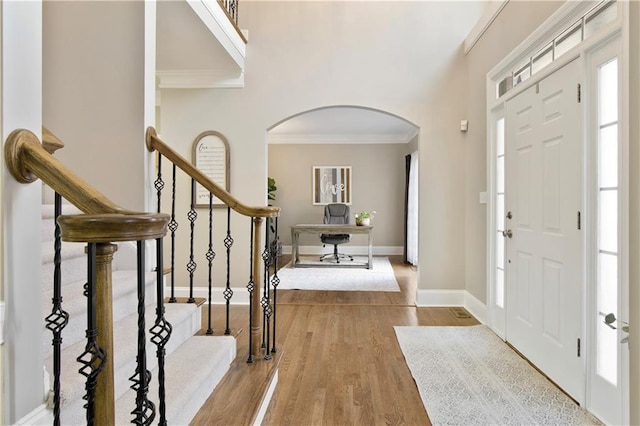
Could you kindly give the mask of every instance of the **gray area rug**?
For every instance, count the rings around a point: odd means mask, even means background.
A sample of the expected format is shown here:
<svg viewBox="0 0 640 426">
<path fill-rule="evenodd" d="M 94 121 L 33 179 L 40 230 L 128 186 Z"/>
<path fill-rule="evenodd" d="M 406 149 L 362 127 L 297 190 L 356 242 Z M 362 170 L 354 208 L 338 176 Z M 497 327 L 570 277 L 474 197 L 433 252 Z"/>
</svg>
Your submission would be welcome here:
<svg viewBox="0 0 640 426">
<path fill-rule="evenodd" d="M 278 271 L 278 278 L 280 279 L 279 290 L 288 289 L 311 290 L 346 291 L 372 291 L 395 292 L 400 291 L 392 266 L 387 257 L 373 257 L 373 269 L 337 267 L 313 267 L 293 268 L 290 262 Z M 363 260 L 355 257 L 354 262 Z"/>
<path fill-rule="evenodd" d="M 516 353 L 485 325 L 465 327 L 394 327 L 403 354 L 416 383 L 424 405 L 433 424 L 450 425 L 600 425 L 599 421 L 580 407 Z"/>
</svg>

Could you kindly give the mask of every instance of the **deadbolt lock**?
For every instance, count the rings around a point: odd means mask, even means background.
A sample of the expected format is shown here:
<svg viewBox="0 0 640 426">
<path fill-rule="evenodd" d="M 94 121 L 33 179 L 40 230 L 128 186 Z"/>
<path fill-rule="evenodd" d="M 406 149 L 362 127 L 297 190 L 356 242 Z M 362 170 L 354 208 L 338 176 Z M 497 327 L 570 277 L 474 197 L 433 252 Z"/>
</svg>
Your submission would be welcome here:
<svg viewBox="0 0 640 426">
<path fill-rule="evenodd" d="M 510 210 L 509 212 L 507 212 L 506 218 L 508 219 L 512 219 L 512 214 Z"/>
</svg>

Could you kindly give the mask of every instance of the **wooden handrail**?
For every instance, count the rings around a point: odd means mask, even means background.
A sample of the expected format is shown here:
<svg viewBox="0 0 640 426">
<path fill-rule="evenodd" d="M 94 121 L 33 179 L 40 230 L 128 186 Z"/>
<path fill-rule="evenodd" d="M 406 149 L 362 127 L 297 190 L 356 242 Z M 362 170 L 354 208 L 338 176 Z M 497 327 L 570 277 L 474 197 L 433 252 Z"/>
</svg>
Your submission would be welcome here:
<svg viewBox="0 0 640 426">
<path fill-rule="evenodd" d="M 187 174 L 218 198 L 225 204 L 238 213 L 250 217 L 276 217 L 280 215 L 280 207 L 266 206 L 254 207 L 243 204 L 219 185 L 213 181 L 183 157 L 171 148 L 157 136 L 156 130 L 152 127 L 148 127 L 146 134 L 146 143 L 147 147 L 150 152 L 157 151 L 171 161 Z"/>
<path fill-rule="evenodd" d="M 48 150 L 55 146 L 54 141 L 58 139 L 47 131 L 43 133 L 47 139 L 46 143 L 41 144 L 36 135 L 26 129 L 19 129 L 12 132 L 6 140 L 4 154 L 8 170 L 16 180 L 22 183 L 31 183 L 39 178 L 45 183 L 86 214 L 131 214 L 136 215 L 140 213 L 124 209 L 114 203 L 55 158 Z"/>
<path fill-rule="evenodd" d="M 86 290 L 93 313 L 88 317 L 87 348 L 95 343 L 106 355 L 100 363 L 94 365 L 93 359 L 83 371 L 95 392 L 88 395 L 92 409 L 88 416 L 94 418 L 96 424 L 115 424 L 113 348 L 112 267 L 113 254 L 117 248 L 113 242 L 161 239 L 166 233 L 170 215 L 140 213 L 124 209 L 114 203 L 74 173 L 52 155 L 58 149 L 65 145 L 44 126 L 42 145 L 36 135 L 25 129 L 14 130 L 9 136 L 5 144 L 5 160 L 8 170 L 18 182 L 29 183 L 39 179 L 86 214 L 57 217 L 61 240 L 65 241 L 90 243 L 87 247 L 89 255 L 88 284 L 93 290 Z M 93 375 L 98 364 L 101 374 Z M 82 356 L 89 353 L 88 348 Z"/>
</svg>

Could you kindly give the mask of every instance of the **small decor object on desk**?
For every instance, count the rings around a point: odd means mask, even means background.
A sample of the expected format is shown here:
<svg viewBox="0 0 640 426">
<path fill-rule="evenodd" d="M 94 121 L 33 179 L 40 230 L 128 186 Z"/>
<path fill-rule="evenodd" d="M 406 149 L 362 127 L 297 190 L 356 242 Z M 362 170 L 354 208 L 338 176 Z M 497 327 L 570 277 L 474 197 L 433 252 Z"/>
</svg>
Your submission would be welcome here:
<svg viewBox="0 0 640 426">
<path fill-rule="evenodd" d="M 369 212 L 367 211 L 363 211 L 359 213 L 354 214 L 356 225 L 361 226 L 369 226 L 371 223 L 371 221 L 376 213 L 376 211 Z"/>
</svg>

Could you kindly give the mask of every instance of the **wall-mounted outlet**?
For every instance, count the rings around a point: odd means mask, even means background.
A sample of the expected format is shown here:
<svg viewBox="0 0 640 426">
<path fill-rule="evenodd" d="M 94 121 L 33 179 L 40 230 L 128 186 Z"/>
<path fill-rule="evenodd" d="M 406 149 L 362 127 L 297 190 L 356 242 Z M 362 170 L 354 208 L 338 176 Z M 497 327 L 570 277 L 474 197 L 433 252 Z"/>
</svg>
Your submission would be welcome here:
<svg viewBox="0 0 640 426">
<path fill-rule="evenodd" d="M 487 204 L 487 192 L 480 192 L 479 195 L 479 203 L 482 204 Z"/>
</svg>

